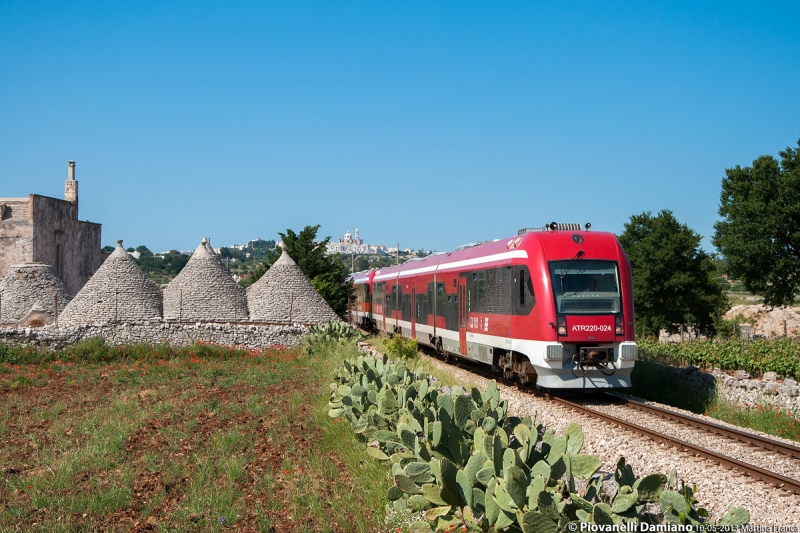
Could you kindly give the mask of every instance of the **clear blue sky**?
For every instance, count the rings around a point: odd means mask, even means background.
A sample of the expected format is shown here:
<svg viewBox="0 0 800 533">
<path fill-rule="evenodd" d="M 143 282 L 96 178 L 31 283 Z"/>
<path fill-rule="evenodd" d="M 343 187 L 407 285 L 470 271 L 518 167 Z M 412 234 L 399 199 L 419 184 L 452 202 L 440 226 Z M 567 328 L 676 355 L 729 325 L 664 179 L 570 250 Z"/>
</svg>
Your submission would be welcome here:
<svg viewBox="0 0 800 533">
<path fill-rule="evenodd" d="M 48 2 L 0 1 L 0 196 L 63 195 L 67 159 L 77 160 L 81 218 L 103 223 L 103 245 L 122 237 L 127 245 L 147 244 L 153 251 L 194 248 L 204 235 L 216 246 L 277 237 L 276 232 L 321 223 L 321 235 L 339 236 L 358 227 L 367 242 L 444 251 L 464 243 L 509 236 L 518 229 L 551 221 L 592 222 L 595 229 L 619 232 L 632 214 L 667 209 L 704 236 L 709 250 L 724 169 L 794 145 L 800 136 L 800 3 L 796 2 L 374 2 Z"/>
</svg>

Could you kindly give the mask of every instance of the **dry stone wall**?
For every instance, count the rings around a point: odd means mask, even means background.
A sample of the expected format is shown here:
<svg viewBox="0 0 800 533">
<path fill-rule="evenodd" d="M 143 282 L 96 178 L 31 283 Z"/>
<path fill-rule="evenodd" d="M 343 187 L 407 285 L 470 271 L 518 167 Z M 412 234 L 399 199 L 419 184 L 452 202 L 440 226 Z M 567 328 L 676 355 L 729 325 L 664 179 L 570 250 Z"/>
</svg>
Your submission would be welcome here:
<svg viewBox="0 0 800 533">
<path fill-rule="evenodd" d="M 247 320 L 248 316 L 247 302 L 245 290 L 236 283 L 228 271 L 203 239 L 184 268 L 164 289 L 164 318 L 168 320 L 191 321 L 237 321 Z"/>
<path fill-rule="evenodd" d="M 716 392 L 729 401 L 743 406 L 756 404 L 761 405 L 773 405 L 795 413 L 800 411 L 800 387 L 796 380 L 788 378 L 778 381 L 778 377 L 775 372 L 766 372 L 761 379 L 754 379 L 745 371 L 739 370 L 731 374 L 725 373 L 718 369 L 709 372 L 705 372 L 693 366 L 675 369 L 676 377 L 689 381 L 693 384 L 694 388 L 706 395 Z"/>
<path fill-rule="evenodd" d="M 30 316 L 32 310 L 47 314 L 50 323 L 55 316 L 55 297 L 58 298 L 59 313 L 63 312 L 65 307 L 72 298 L 63 282 L 57 278 L 49 265 L 38 263 L 25 263 L 12 266 L 0 280 L 0 323 L 9 324 L 20 322 Z"/>
<path fill-rule="evenodd" d="M 103 338 L 109 345 L 167 343 L 178 346 L 188 345 L 198 341 L 223 345 L 254 349 L 262 349 L 274 346 L 296 346 L 308 332 L 308 327 L 301 324 L 294 324 L 269 326 L 246 324 L 214 323 L 179 324 L 159 322 L 152 323 L 111 323 L 65 327 L 50 326 L 39 328 L 0 328 L 0 342 L 38 346 L 48 346 L 57 350 L 78 341 L 93 338 Z"/>
</svg>

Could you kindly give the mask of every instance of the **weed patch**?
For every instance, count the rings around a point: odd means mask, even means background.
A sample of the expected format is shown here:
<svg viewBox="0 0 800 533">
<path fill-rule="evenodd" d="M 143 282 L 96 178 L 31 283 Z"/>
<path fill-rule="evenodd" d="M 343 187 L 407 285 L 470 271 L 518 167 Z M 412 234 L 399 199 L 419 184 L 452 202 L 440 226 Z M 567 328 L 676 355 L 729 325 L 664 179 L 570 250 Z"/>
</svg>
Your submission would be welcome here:
<svg viewBox="0 0 800 533">
<path fill-rule="evenodd" d="M 328 378 L 344 356 L 354 354 L 356 346 L 334 343 L 318 347 L 312 359 L 301 349 L 246 350 L 202 344 L 181 348 L 143 345 L 112 347 L 94 339 L 58 352 L 0 345 L 0 448 L 3 482 L 0 486 L 0 530 L 28 530 L 34 522 L 40 531 L 111 530 L 211 531 L 234 530 L 257 531 L 374 531 L 383 527 L 383 507 L 388 480 L 382 468 L 362 462 L 339 427 L 327 417 Z"/>
</svg>

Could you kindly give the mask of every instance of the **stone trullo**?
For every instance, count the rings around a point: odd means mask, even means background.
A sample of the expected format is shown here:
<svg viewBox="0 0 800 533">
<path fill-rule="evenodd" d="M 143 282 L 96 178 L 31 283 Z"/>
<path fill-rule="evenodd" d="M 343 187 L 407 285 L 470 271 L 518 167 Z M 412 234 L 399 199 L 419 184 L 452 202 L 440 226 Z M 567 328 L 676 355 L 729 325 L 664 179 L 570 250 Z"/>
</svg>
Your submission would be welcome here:
<svg viewBox="0 0 800 533">
<path fill-rule="evenodd" d="M 65 285 L 55 274 L 51 266 L 41 263 L 27 262 L 22 264 L 12 265 L 0 281 L 0 324 L 21 324 L 27 326 L 40 326 L 52 323 L 55 317 L 55 303 L 57 298 L 59 313 L 62 313 L 72 297 L 69 293 Z"/>
<path fill-rule="evenodd" d="M 248 313 L 245 290 L 239 286 L 207 243 L 206 239 L 203 239 L 184 268 L 164 289 L 164 316 L 165 320 L 226 322 L 231 321 L 247 321 Z"/>
<path fill-rule="evenodd" d="M 316 324 L 329 322 L 338 318 L 336 314 L 312 285 L 295 262 L 284 249 L 281 256 L 259 280 L 247 289 L 247 298 L 251 321 L 259 322 Z"/>
<path fill-rule="evenodd" d="M 160 287 L 148 278 L 122 246 L 122 240 L 118 240 L 116 248 L 84 286 L 65 309 L 60 322 L 65 326 L 109 322 L 142 322 L 162 319 L 162 293 Z"/>
</svg>

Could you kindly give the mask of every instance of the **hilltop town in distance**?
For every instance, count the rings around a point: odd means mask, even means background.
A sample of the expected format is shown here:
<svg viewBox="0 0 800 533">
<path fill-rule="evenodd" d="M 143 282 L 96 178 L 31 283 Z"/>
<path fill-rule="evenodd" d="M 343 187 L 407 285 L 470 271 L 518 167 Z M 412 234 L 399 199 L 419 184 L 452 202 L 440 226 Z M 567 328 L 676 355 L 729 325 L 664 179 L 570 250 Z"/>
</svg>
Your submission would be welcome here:
<svg viewBox="0 0 800 533">
<path fill-rule="evenodd" d="M 325 243 L 327 255 L 338 254 L 350 272 L 356 272 L 373 268 L 378 268 L 404 262 L 411 258 L 427 256 L 431 253 L 420 249 L 389 247 L 382 244 L 369 244 L 360 238 L 358 227 L 353 235 L 347 230 L 343 236 Z M 267 260 L 267 254 L 277 246 L 281 246 L 281 241 L 267 240 L 257 237 L 244 244 L 231 244 L 227 246 L 213 247 L 220 259 L 230 271 L 236 281 L 245 280 L 261 264 Z M 127 251 L 150 279 L 161 284 L 167 283 L 178 274 L 188 261 L 194 250 L 170 250 L 154 253 L 145 244 L 134 247 L 128 247 Z M 105 246 L 102 252 L 109 254 L 114 251 L 112 246 Z"/>
</svg>

